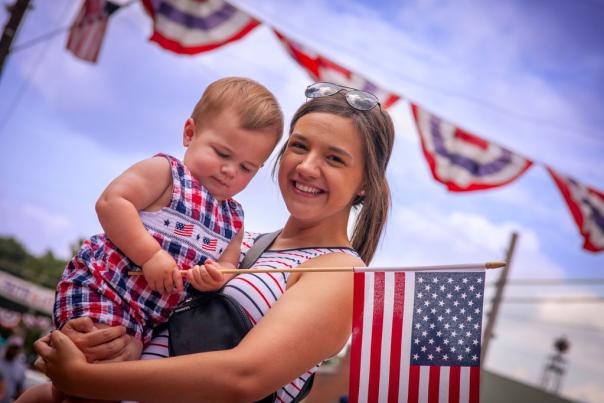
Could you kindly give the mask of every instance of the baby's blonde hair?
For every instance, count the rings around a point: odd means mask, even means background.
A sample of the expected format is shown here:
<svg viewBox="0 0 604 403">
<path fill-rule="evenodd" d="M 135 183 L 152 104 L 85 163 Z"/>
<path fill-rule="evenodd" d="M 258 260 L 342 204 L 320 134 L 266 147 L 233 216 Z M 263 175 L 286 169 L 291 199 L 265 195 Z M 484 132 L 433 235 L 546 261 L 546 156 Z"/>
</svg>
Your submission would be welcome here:
<svg viewBox="0 0 604 403">
<path fill-rule="evenodd" d="M 262 85 L 251 79 L 240 77 L 227 77 L 217 80 L 208 86 L 195 106 L 191 115 L 198 128 L 203 128 L 204 122 L 209 121 L 215 116 L 227 108 L 231 108 L 239 118 L 239 124 L 241 128 L 248 130 L 271 131 L 275 133 L 277 143 L 283 132 L 284 120 L 282 111 L 274 95 Z"/>
</svg>

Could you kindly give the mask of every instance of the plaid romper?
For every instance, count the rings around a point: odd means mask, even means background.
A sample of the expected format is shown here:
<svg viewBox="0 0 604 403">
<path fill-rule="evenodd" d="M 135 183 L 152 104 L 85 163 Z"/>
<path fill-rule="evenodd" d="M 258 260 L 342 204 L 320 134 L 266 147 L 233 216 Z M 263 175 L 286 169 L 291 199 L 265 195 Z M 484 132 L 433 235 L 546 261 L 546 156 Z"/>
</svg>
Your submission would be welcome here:
<svg viewBox="0 0 604 403">
<path fill-rule="evenodd" d="M 128 276 L 127 271 L 141 269 L 128 258 L 103 234 L 98 234 L 85 241 L 75 257 L 69 262 L 57 286 L 54 308 L 54 324 L 59 329 L 70 319 L 86 316 L 96 322 L 113 326 L 124 325 L 128 333 L 147 343 L 150 339 L 153 327 L 167 321 L 174 307 L 183 299 L 185 294 L 163 294 L 149 290 L 144 276 Z M 164 249 L 172 255 L 181 270 L 187 270 L 196 265 L 204 263 L 207 258 L 218 259 L 230 241 L 243 226 L 243 211 L 239 203 L 231 199 L 219 202 L 195 179 L 181 161 L 164 154 L 156 154 L 169 160 L 173 179 L 173 191 L 169 205 L 156 212 L 140 212 L 140 217 L 145 227 Z"/>
</svg>

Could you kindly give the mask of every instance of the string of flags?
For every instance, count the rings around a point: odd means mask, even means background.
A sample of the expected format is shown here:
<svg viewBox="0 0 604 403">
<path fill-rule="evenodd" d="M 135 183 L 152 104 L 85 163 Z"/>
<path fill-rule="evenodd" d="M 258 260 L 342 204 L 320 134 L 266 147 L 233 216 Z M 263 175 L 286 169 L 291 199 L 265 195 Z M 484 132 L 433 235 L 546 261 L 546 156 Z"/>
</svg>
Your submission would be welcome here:
<svg viewBox="0 0 604 403">
<path fill-rule="evenodd" d="M 449 191 L 460 192 L 477 191 L 502 187 L 514 181 L 524 174 L 535 162 L 519 154 L 462 129 L 410 101 L 423 152 L 434 179 L 446 186 Z M 153 22 L 153 33 L 150 39 L 163 48 L 179 54 L 195 54 L 212 50 L 243 38 L 261 23 L 224 0 L 140 0 Z M 560 191 L 583 238 L 583 249 L 593 252 L 604 251 L 604 193 L 556 172 L 550 167 L 546 167 Z M 362 76 L 274 30 L 275 35 L 295 61 L 316 81 L 327 81 L 372 92 L 378 96 L 384 108 L 388 108 L 400 99 L 400 95 L 379 86 Z M 120 6 L 108 0 L 83 0 L 81 9 L 73 23 L 66 46 L 76 57 L 93 63 L 97 60 L 109 18 Z"/>
</svg>

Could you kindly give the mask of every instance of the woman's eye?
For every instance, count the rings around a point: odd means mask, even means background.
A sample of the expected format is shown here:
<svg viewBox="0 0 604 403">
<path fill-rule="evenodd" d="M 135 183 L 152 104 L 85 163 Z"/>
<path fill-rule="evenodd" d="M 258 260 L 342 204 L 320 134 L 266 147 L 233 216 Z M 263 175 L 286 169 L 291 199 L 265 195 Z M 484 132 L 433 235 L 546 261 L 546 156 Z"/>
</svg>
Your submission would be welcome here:
<svg viewBox="0 0 604 403">
<path fill-rule="evenodd" d="M 252 169 L 244 165 L 241 165 L 241 170 L 246 173 L 248 173 L 252 171 Z"/>
<path fill-rule="evenodd" d="M 342 164 L 345 162 L 340 157 L 333 155 L 332 156 L 328 156 L 327 158 L 330 162 L 338 164 Z"/>
<path fill-rule="evenodd" d="M 293 142 L 289 143 L 289 145 L 291 148 L 303 149 L 306 149 L 306 147 L 303 143 L 297 142 Z"/>
</svg>

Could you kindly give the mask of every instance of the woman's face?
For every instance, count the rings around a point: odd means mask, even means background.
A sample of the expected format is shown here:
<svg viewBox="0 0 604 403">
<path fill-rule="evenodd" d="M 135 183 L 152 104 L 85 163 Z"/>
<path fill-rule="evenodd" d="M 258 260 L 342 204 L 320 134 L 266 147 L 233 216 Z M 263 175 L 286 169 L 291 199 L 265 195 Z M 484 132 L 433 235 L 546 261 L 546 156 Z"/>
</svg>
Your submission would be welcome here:
<svg viewBox="0 0 604 403">
<path fill-rule="evenodd" d="M 281 191 L 289 212 L 293 217 L 314 222 L 326 220 L 333 217 L 347 219 L 353 199 L 363 190 L 364 172 L 364 163 L 363 142 L 351 119 L 327 113 L 316 112 L 305 115 L 296 122 L 280 161 L 278 178 Z"/>
</svg>

